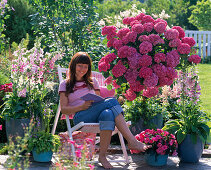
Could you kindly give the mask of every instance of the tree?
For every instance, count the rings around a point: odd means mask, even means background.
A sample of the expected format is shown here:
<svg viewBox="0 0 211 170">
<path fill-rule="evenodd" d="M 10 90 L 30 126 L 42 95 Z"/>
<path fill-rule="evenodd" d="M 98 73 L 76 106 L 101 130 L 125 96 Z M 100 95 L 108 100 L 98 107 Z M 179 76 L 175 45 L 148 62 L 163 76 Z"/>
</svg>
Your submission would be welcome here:
<svg viewBox="0 0 211 170">
<path fill-rule="evenodd" d="M 192 13 L 190 17 L 188 18 L 189 22 L 196 26 L 198 29 L 202 30 L 206 30 L 211 31 L 211 24 L 210 26 L 211 20 L 211 1 L 209 0 L 203 0 L 200 2 L 199 0 L 196 5 L 191 6 L 190 8 L 192 11 Z"/>
</svg>

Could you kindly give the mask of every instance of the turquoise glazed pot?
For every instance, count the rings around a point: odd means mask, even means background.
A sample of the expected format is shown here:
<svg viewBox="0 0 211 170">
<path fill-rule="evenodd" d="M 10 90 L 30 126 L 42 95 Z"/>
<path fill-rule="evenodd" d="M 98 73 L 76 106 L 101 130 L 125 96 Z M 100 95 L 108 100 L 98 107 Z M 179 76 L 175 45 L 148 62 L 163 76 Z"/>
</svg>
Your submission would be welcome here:
<svg viewBox="0 0 211 170">
<path fill-rule="evenodd" d="M 32 152 L 34 160 L 34 161 L 41 162 L 50 162 L 52 158 L 53 152 L 52 151 L 44 152 L 38 154 L 35 150 L 35 148 Z"/>
<path fill-rule="evenodd" d="M 161 155 L 156 153 L 155 151 L 151 150 L 151 152 L 150 150 L 148 154 L 147 152 L 144 156 L 145 160 L 148 165 L 155 166 L 163 166 L 167 164 L 168 155 Z"/>
</svg>

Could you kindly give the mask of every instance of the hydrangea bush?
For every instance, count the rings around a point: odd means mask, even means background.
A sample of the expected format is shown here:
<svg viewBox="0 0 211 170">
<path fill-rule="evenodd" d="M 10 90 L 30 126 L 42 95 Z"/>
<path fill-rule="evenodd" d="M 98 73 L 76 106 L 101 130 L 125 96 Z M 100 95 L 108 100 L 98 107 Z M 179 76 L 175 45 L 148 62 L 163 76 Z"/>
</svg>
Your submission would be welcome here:
<svg viewBox="0 0 211 170">
<path fill-rule="evenodd" d="M 145 152 L 150 152 L 150 150 L 156 151 L 157 154 L 163 155 L 167 155 L 167 154 L 175 156 L 176 154 L 177 156 L 177 150 L 178 144 L 176 139 L 174 135 L 169 133 L 170 132 L 165 131 L 161 129 L 154 130 L 146 129 L 147 130 L 143 131 L 135 136 L 137 140 L 148 145 L 152 145 L 152 148 L 149 149 Z M 131 153 L 139 153 L 140 151 L 135 150 L 131 150 Z"/>
<path fill-rule="evenodd" d="M 149 98 L 158 95 L 158 88 L 167 85 L 171 85 L 177 76 L 177 69 L 181 69 L 183 65 L 188 66 L 199 63 L 202 59 L 197 55 L 191 55 L 194 48 L 195 40 L 191 37 L 185 37 L 185 32 L 181 27 L 177 26 L 167 29 L 167 22 L 163 19 L 159 18 L 155 19 L 149 15 L 141 13 L 134 17 L 125 17 L 122 21 L 125 27 L 118 29 L 114 26 L 104 26 L 102 29 L 102 35 L 106 36 L 107 40 L 107 47 L 111 48 L 111 52 L 100 59 L 98 66 L 99 71 L 103 73 L 106 78 L 107 85 L 112 86 L 116 89 L 118 94 L 123 94 L 127 100 L 132 101 L 138 96 L 142 95 Z"/>
</svg>

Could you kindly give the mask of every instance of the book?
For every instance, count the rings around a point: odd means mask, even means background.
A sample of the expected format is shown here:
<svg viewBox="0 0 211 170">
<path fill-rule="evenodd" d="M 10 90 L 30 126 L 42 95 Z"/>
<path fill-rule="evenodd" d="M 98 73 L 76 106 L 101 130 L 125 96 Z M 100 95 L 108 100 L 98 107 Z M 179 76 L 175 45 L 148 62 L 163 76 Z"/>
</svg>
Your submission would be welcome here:
<svg viewBox="0 0 211 170">
<path fill-rule="evenodd" d="M 87 101 L 92 100 L 95 102 L 93 103 L 99 102 L 103 100 L 104 100 L 104 98 L 95 94 L 89 93 L 81 97 L 81 99 Z"/>
</svg>

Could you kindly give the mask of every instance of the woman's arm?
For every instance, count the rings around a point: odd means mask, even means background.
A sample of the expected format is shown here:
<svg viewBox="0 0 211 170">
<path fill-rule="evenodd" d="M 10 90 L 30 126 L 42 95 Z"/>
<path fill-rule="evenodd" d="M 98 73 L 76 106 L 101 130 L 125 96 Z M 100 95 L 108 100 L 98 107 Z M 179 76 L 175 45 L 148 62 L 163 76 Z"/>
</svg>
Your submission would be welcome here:
<svg viewBox="0 0 211 170">
<path fill-rule="evenodd" d="M 98 90 L 95 90 L 95 94 L 99 96 L 100 96 L 100 89 L 96 89 Z"/>
<path fill-rule="evenodd" d="M 83 104 L 79 106 L 69 106 L 68 103 L 68 97 L 65 96 L 65 93 L 60 93 L 60 101 L 61 111 L 63 114 L 67 114 L 68 115 L 76 113 L 76 112 L 88 109 L 91 105 L 93 101 L 85 101 L 84 104 Z"/>
</svg>

